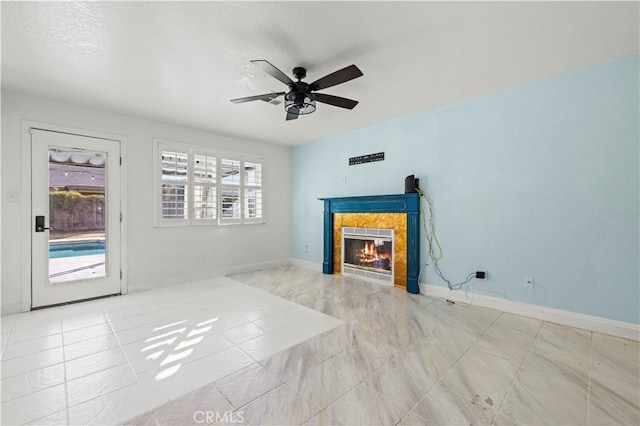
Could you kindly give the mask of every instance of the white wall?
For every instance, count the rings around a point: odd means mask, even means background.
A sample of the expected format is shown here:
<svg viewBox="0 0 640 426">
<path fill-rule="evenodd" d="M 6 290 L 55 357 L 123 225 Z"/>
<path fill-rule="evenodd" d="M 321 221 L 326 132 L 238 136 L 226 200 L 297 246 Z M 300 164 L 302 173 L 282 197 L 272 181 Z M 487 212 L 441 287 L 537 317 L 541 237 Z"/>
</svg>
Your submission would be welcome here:
<svg viewBox="0 0 640 426">
<path fill-rule="evenodd" d="M 30 202 L 28 194 L 22 193 L 23 180 L 29 178 L 28 171 L 22 169 L 21 147 L 22 141 L 22 121 L 25 120 L 125 136 L 126 142 L 123 148 L 127 178 L 127 229 L 128 237 L 127 274 L 130 291 L 139 291 L 165 285 L 182 283 L 221 274 L 226 270 L 256 263 L 273 262 L 290 257 L 290 150 L 286 147 L 236 138 L 45 99 L 11 91 L 2 90 L 2 156 L 1 160 L 2 202 L 1 232 L 2 240 L 1 294 L 3 307 L 12 307 L 21 305 L 23 274 L 23 263 L 31 261 L 22 257 L 24 243 L 28 244 L 24 229 L 30 219 L 23 214 L 23 204 Z M 268 222 L 261 225 L 157 228 L 153 226 L 153 137 L 233 151 L 265 156 L 265 213 Z M 10 202 L 9 193 L 19 193 L 18 202 Z M 201 252 L 206 254 L 206 262 L 199 261 Z"/>
</svg>

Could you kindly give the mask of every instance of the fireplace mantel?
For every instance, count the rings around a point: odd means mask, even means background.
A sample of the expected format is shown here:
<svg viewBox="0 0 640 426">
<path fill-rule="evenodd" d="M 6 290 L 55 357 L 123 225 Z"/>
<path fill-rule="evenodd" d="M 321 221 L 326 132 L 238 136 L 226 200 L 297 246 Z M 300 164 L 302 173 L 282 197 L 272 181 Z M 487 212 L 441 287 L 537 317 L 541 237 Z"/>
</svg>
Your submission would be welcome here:
<svg viewBox="0 0 640 426">
<path fill-rule="evenodd" d="M 324 203 L 324 239 L 323 262 L 323 273 L 330 274 L 334 272 L 333 249 L 334 251 L 333 218 L 334 213 L 406 213 L 407 229 L 407 267 L 406 288 L 409 293 L 419 294 L 418 277 L 420 267 L 419 244 L 420 233 L 419 229 L 420 207 L 420 198 L 418 193 L 410 193 L 408 194 L 364 196 L 347 197 L 320 198 Z"/>
</svg>

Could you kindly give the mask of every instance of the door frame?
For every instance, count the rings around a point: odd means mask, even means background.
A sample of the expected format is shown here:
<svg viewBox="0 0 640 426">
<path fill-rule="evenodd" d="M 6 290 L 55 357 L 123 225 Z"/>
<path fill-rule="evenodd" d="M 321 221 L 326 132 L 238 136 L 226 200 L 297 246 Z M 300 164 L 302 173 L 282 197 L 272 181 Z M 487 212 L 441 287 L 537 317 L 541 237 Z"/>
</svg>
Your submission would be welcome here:
<svg viewBox="0 0 640 426">
<path fill-rule="evenodd" d="M 128 294 L 127 233 L 127 161 L 127 137 L 120 135 L 27 120 L 22 120 L 21 133 L 22 185 L 21 191 L 22 201 L 21 222 L 22 236 L 21 253 L 22 263 L 21 267 L 22 271 L 22 294 L 21 309 L 23 313 L 32 310 L 32 237 L 33 227 L 31 198 L 32 200 L 32 187 L 31 128 L 43 130 L 116 141 L 120 143 L 120 154 L 122 161 L 122 167 L 120 167 L 120 189 L 122 221 L 120 231 L 120 263 L 122 272 L 121 285 L 121 294 Z"/>
</svg>

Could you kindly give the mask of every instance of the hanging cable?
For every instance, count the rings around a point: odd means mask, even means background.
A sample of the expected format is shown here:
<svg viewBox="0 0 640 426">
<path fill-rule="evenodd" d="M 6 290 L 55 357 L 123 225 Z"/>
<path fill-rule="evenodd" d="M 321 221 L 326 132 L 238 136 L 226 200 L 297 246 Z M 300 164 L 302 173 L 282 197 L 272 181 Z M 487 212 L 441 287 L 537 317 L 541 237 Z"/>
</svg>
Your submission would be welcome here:
<svg viewBox="0 0 640 426">
<path fill-rule="evenodd" d="M 425 214 L 424 204 L 421 201 L 420 206 L 423 221 L 423 225 L 425 236 L 427 243 L 427 260 L 419 272 L 418 278 L 418 282 L 423 271 L 430 259 L 433 265 L 434 271 L 447 285 L 450 290 L 458 290 L 477 276 L 475 272 L 469 274 L 464 281 L 454 284 L 444 276 L 439 266 L 438 261 L 442 258 L 443 250 L 438 240 L 435 230 L 433 207 L 430 197 L 426 191 L 419 188 L 415 188 L 421 197 L 425 199 L 428 206 L 428 215 Z"/>
</svg>

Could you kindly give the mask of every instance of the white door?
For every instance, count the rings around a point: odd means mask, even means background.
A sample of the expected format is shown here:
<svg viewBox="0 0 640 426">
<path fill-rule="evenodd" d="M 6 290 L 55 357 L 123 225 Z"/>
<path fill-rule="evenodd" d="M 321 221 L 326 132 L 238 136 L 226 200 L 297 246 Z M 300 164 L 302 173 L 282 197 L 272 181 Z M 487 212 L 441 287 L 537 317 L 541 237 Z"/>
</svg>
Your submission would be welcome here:
<svg viewBox="0 0 640 426">
<path fill-rule="evenodd" d="M 32 307 L 39 307 L 121 293 L 120 249 L 120 141 L 109 140 L 36 129 L 31 129 L 32 153 Z"/>
</svg>

